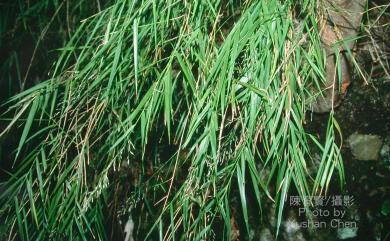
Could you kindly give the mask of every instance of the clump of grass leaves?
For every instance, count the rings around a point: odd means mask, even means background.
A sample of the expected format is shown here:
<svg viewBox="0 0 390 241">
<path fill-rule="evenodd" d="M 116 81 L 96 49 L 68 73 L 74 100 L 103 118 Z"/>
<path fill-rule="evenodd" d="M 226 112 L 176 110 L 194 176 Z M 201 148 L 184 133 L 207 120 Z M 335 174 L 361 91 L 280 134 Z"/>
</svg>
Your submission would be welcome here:
<svg viewBox="0 0 390 241">
<path fill-rule="evenodd" d="M 338 170 L 343 184 L 343 170 L 339 149 L 336 144 L 337 124 L 331 113 L 324 145 L 304 130 L 307 97 L 324 82 L 325 60 L 319 37 L 317 1 L 276 0 L 254 1 L 146 1 L 117 0 L 113 4 L 82 22 L 52 68 L 51 78 L 10 98 L 8 113 L 14 116 L 1 135 L 5 135 L 14 127 L 21 127 L 21 133 L 15 155 L 14 168 L 0 195 L 2 217 L 10 226 L 10 240 L 16 236 L 24 240 L 108 240 L 105 225 L 104 207 L 112 197 L 115 174 L 125 165 L 139 168 L 138 184 L 134 188 L 138 202 L 148 203 L 153 222 L 142 238 L 148 239 L 157 233 L 161 240 L 205 240 L 216 236 L 218 240 L 231 238 L 230 207 L 231 187 L 237 185 L 245 228 L 250 230 L 248 192 L 253 192 L 259 207 L 264 197 L 272 199 L 277 205 L 277 227 L 281 222 L 284 203 L 289 189 L 293 186 L 301 196 L 324 193 L 334 170 Z M 312 160 L 308 142 L 314 140 L 323 155 L 316 177 L 309 177 L 308 166 Z M 214 234 L 216 220 L 222 220 L 224 234 Z M 164 146 L 172 150 L 167 155 Z M 300 17 L 300 25 L 293 22 Z"/>
</svg>

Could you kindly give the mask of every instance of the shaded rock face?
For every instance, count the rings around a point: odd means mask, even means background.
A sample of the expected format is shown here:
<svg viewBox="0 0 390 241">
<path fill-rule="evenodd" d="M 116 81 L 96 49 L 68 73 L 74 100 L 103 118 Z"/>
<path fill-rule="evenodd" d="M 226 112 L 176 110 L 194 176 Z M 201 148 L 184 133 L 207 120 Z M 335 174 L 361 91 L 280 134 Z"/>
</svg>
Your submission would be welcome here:
<svg viewBox="0 0 390 241">
<path fill-rule="evenodd" d="M 379 152 L 380 150 L 382 145 L 382 141 L 380 137 L 375 135 L 369 135 L 354 133 L 348 139 L 348 143 L 350 147 L 352 153 L 354 157 L 358 160 L 377 160 L 379 156 Z"/>
<path fill-rule="evenodd" d="M 355 40 L 358 34 L 359 29 L 365 6 L 366 0 L 326 0 L 324 3 L 324 10 L 325 14 L 324 19 L 320 24 L 321 32 L 321 40 L 327 56 L 326 63 L 326 81 L 323 86 L 325 90 L 312 104 L 312 110 L 319 113 L 328 112 L 339 105 L 351 81 L 350 66 L 348 59 L 347 49 L 352 49 L 355 44 Z M 340 69 L 337 68 L 337 62 L 340 62 Z M 341 87 L 339 90 L 339 83 L 341 80 Z"/>
</svg>

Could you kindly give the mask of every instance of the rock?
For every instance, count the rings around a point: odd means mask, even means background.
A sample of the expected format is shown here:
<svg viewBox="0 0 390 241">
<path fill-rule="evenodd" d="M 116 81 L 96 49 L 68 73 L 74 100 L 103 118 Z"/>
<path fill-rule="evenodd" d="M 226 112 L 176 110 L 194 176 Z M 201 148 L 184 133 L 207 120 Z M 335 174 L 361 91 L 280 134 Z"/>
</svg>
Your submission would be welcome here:
<svg viewBox="0 0 390 241">
<path fill-rule="evenodd" d="M 384 143 L 380 151 L 380 157 L 383 162 L 384 168 L 383 170 L 387 170 L 387 172 L 390 171 L 390 136 L 388 136 L 384 139 L 383 143 Z M 386 175 L 384 175 L 380 178 L 386 178 Z"/>
<path fill-rule="evenodd" d="M 272 241 L 274 240 L 273 236 L 271 232 L 268 228 L 265 228 L 261 230 L 259 240 L 262 241 Z"/>
<path fill-rule="evenodd" d="M 371 135 L 354 133 L 348 138 L 348 142 L 351 149 L 351 151 L 354 157 L 358 160 L 377 160 L 379 156 L 379 151 L 382 145 L 382 141 L 380 137 L 376 135 Z"/>
<path fill-rule="evenodd" d="M 284 222 L 285 232 L 289 235 L 290 235 L 294 234 L 298 232 L 300 228 L 299 223 L 294 219 L 289 219 Z"/>
<path fill-rule="evenodd" d="M 326 80 L 324 84 L 324 90 L 322 94 L 318 96 L 311 104 L 312 111 L 319 113 L 329 112 L 340 104 L 350 83 L 351 79 L 350 66 L 354 66 L 349 61 L 345 49 L 353 49 L 355 42 L 350 40 L 355 39 L 358 34 L 366 0 L 327 0 L 325 1 L 321 1 L 325 10 L 324 15 L 325 18 L 320 21 L 321 36 L 322 46 L 326 53 Z M 341 80 L 340 90 L 339 91 L 338 80 Z M 337 65 L 336 60 L 338 56 L 339 62 Z M 346 41 L 343 44 L 339 44 L 344 41 Z"/>
<path fill-rule="evenodd" d="M 358 229 L 356 228 L 350 228 L 344 227 L 346 228 L 338 228 L 337 231 L 337 237 L 342 240 L 347 239 L 353 238 L 357 236 L 357 233 Z"/>
<path fill-rule="evenodd" d="M 125 240 L 126 241 L 134 241 L 133 236 L 134 226 L 134 222 L 131 215 L 130 215 L 128 220 L 125 226 L 124 233 L 126 233 Z"/>
<path fill-rule="evenodd" d="M 390 147 L 387 143 L 386 145 L 382 145 L 384 146 L 382 147 L 380 153 L 382 157 L 386 157 L 386 156 L 390 155 Z"/>
<path fill-rule="evenodd" d="M 374 225 L 373 232 L 374 240 L 378 241 L 382 240 L 381 239 L 383 228 L 383 224 L 381 223 L 377 223 Z"/>
<path fill-rule="evenodd" d="M 382 147 L 380 151 L 380 155 L 382 160 L 383 160 L 385 165 L 388 166 L 390 166 L 390 138 L 388 138 L 390 137 L 386 138 L 385 142 L 383 143 L 385 143 Z"/>
<path fill-rule="evenodd" d="M 287 220 L 283 221 L 283 230 L 282 234 L 283 240 L 290 241 L 305 241 L 305 239 L 299 224 L 297 220 L 296 215 L 293 211 L 290 211 L 288 214 Z"/>
<path fill-rule="evenodd" d="M 343 219 L 344 220 L 340 220 L 342 225 L 339 226 L 337 230 L 337 238 L 342 240 L 356 237 L 358 232 L 359 222 L 361 218 L 361 214 L 360 214 L 358 205 L 354 204 L 353 204 L 346 210 L 346 214 Z"/>
</svg>

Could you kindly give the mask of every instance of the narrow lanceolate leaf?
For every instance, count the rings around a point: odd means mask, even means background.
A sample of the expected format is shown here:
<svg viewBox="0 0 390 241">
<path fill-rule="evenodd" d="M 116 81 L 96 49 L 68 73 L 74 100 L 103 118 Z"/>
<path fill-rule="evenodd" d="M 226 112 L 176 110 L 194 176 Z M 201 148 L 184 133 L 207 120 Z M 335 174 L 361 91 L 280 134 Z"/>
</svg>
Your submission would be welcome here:
<svg viewBox="0 0 390 241">
<path fill-rule="evenodd" d="M 240 161 L 241 162 L 237 164 L 237 180 L 240 194 L 241 202 L 244 218 L 245 226 L 248 233 L 249 233 L 249 224 L 248 219 L 249 221 L 248 214 L 248 209 L 246 196 L 245 185 L 245 168 L 246 170 L 245 162 L 245 158 L 246 157 L 242 156 Z"/>
<path fill-rule="evenodd" d="M 134 59 L 135 83 L 135 90 L 137 97 L 138 95 L 138 20 L 136 19 L 134 19 L 133 26 L 133 47 Z"/>
<path fill-rule="evenodd" d="M 33 218 L 35 224 L 38 229 L 39 227 L 39 223 L 37 215 L 37 210 L 36 208 L 34 196 L 32 188 L 33 183 L 32 183 L 33 181 L 30 176 L 26 181 L 26 185 L 29 199 L 31 210 L 31 214 Z"/>
<path fill-rule="evenodd" d="M 172 110 L 173 106 L 172 105 L 173 83 L 172 76 L 172 72 L 169 68 L 166 72 L 165 76 L 163 77 L 164 89 L 163 93 L 164 97 L 164 118 L 166 126 L 167 126 L 169 138 L 170 140 L 171 130 Z"/>
<path fill-rule="evenodd" d="M 39 102 L 39 98 L 35 98 L 37 99 L 32 100 L 32 104 L 26 121 L 24 126 L 22 134 L 20 138 L 16 156 L 15 160 L 19 155 L 20 153 L 28 135 L 31 127 L 34 120 L 35 115 L 38 107 Z"/>
<path fill-rule="evenodd" d="M 108 82 L 107 91 L 108 92 L 106 92 L 109 99 L 109 95 L 113 92 L 112 87 L 115 76 L 117 73 L 117 69 L 121 53 L 122 47 L 122 43 L 123 42 L 119 41 L 115 50 L 115 53 L 112 65 Z"/>
<path fill-rule="evenodd" d="M 290 175 L 290 171 L 289 169 L 286 173 L 282 182 L 282 187 L 280 191 L 280 194 L 277 213 L 277 231 L 276 236 L 278 236 L 281 223 L 282 220 L 283 210 L 287 196 L 287 193 L 291 176 Z"/>
</svg>

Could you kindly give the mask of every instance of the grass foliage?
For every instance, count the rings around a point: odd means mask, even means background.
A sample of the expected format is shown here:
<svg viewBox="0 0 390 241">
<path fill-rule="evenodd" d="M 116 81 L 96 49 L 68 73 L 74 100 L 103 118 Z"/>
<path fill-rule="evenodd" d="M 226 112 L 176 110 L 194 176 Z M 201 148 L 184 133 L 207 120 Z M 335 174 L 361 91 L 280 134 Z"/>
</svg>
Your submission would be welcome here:
<svg viewBox="0 0 390 241">
<path fill-rule="evenodd" d="M 7 103 L 9 107 L 7 114 L 14 116 L 1 134 L 4 138 L 15 129 L 20 128 L 14 163 L 0 195 L 1 218 L 10 226 L 10 239 L 17 237 L 26 240 L 103 240 L 109 239 L 105 224 L 105 207 L 113 198 L 118 172 L 124 168 L 137 169 L 136 182 L 133 187 L 134 202 L 148 206 L 144 211 L 152 221 L 147 232 L 138 235 L 144 239 L 177 240 L 204 240 L 213 238 L 229 240 L 231 236 L 231 201 L 233 189 L 237 187 L 245 229 L 250 230 L 249 216 L 254 202 L 248 199 L 248 193 L 253 193 L 259 208 L 266 197 L 277 204 L 277 227 L 281 223 L 284 204 L 288 192 L 292 187 L 302 196 L 325 192 L 335 170 L 340 174 L 340 183 L 344 182 L 342 162 L 336 140 L 340 128 L 331 113 L 325 143 L 306 132 L 304 127 L 308 103 L 313 96 L 313 89 L 319 89 L 324 80 L 325 58 L 319 37 L 318 18 L 320 10 L 316 1 L 273 0 L 259 1 L 216 1 L 200 0 L 192 1 L 118 0 L 94 15 L 81 21 L 52 68 L 49 79 L 13 96 Z M 308 169 L 313 160 L 309 142 L 316 143 L 322 157 L 318 172 L 310 177 Z M 223 235 L 216 233 L 218 223 L 222 223 Z"/>
</svg>

